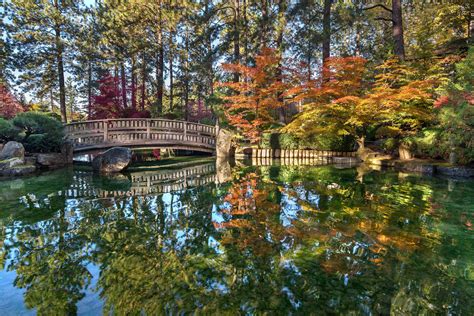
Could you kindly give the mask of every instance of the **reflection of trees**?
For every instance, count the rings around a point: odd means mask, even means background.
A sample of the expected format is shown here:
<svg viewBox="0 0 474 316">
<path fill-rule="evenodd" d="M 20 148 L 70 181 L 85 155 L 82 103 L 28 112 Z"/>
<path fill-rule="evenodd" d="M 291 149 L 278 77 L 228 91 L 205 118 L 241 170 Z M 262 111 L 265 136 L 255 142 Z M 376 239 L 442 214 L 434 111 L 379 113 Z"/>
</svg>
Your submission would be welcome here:
<svg viewBox="0 0 474 316">
<path fill-rule="evenodd" d="M 148 314 L 157 314 L 163 311 L 193 310 L 205 302 L 205 298 L 210 295 L 206 289 L 211 286 L 209 276 L 218 276 L 212 267 L 216 262 L 212 258 L 216 255 L 216 251 L 209 243 L 210 238 L 217 238 L 211 219 L 211 211 L 215 197 L 212 186 L 209 186 L 165 195 L 127 198 L 116 200 L 114 205 L 109 206 L 93 216 L 82 228 L 91 239 L 95 241 L 95 246 L 92 252 L 92 260 L 102 266 L 99 281 L 101 296 L 105 301 L 107 309 L 122 314 L 127 314 L 142 310 Z M 99 207 L 92 205 L 89 214 Z"/>
<path fill-rule="evenodd" d="M 7 266 L 17 273 L 16 285 L 25 289 L 26 304 L 44 314 L 73 313 L 90 280 L 87 264 L 91 263 L 100 267 L 97 289 L 105 304 L 105 313 L 128 314 L 190 313 L 198 310 L 204 313 L 280 313 L 409 314 L 468 313 L 474 308 L 474 258 L 473 233 L 464 224 L 471 215 L 460 202 L 474 192 L 468 184 L 457 183 L 449 194 L 444 180 L 399 177 L 390 173 L 365 174 L 363 183 L 356 181 L 356 172 L 352 169 L 342 171 L 329 168 L 270 167 L 257 169 L 251 168 L 235 172 L 233 181 L 225 186 L 208 185 L 169 194 L 85 200 L 66 200 L 60 197 L 31 197 L 21 200 L 27 212 L 41 211 L 43 221 L 30 221 L 25 225 L 12 224 L 2 230 Z"/>
<path fill-rule="evenodd" d="M 86 254 L 83 249 L 84 245 L 82 236 L 76 233 L 72 214 L 66 214 L 65 198 L 59 197 L 52 197 L 44 200 L 37 199 L 33 205 L 30 200 L 25 203 L 25 209 L 31 212 L 33 208 L 39 213 L 55 214 L 48 219 L 29 225 L 18 226 L 14 236 L 10 235 L 6 239 L 4 247 L 10 258 L 8 269 L 16 271 L 15 286 L 26 289 L 25 296 L 25 302 L 27 307 L 36 309 L 39 315 L 62 314 L 72 314 L 76 312 L 76 303 L 85 296 L 83 290 L 87 285 L 91 277 L 85 266 Z"/>
<path fill-rule="evenodd" d="M 261 242 L 272 245 L 266 253 L 272 255 L 268 261 L 280 282 L 281 290 L 291 294 L 286 300 L 299 302 L 299 311 L 335 310 L 360 312 L 370 310 L 376 313 L 389 313 L 391 303 L 393 311 L 409 313 L 441 311 L 454 306 L 465 311 L 469 310 L 455 302 L 469 300 L 474 285 L 449 273 L 450 267 L 439 255 L 445 245 L 442 239 L 443 233 L 440 227 L 440 219 L 445 216 L 436 212 L 437 205 L 433 200 L 433 189 L 419 179 L 400 180 L 389 174 L 383 177 L 378 175 L 362 184 L 353 180 L 349 182 L 344 174 L 340 172 L 334 177 L 328 169 L 292 172 L 286 167 L 275 177 L 269 169 L 269 174 L 276 182 L 268 181 L 268 176 L 258 177 L 253 172 L 236 184 L 230 192 L 227 200 L 233 206 L 226 212 L 232 215 L 228 221 L 219 225 L 227 229 L 222 240 L 230 247 L 242 244 L 244 249 L 253 249 Z M 299 238 L 291 248 L 277 247 L 282 227 L 281 216 L 286 208 L 297 207 L 297 221 L 292 222 Z M 280 187 L 284 202 L 271 206 L 267 201 L 281 177 L 291 180 L 292 185 Z M 456 289 L 471 289 L 469 296 Z M 280 223 L 280 229 L 271 229 L 275 223 Z M 246 218 L 251 212 L 254 222 Z M 254 255 L 265 253 L 259 249 Z M 252 228 L 261 234 L 252 234 Z M 279 283 L 273 279 L 269 284 Z M 260 196 L 261 190 L 267 193 Z M 276 212 L 280 216 L 271 216 Z"/>
</svg>

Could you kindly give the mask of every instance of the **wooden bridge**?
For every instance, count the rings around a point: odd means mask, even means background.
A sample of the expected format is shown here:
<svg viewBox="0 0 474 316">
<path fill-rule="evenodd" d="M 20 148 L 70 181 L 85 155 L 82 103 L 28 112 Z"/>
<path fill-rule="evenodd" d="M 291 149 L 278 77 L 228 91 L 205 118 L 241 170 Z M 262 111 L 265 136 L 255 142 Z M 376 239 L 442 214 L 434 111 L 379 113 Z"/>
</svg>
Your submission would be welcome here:
<svg viewBox="0 0 474 316">
<path fill-rule="evenodd" d="M 93 180 L 97 176 L 92 173 L 85 171 L 74 171 L 74 183 L 59 194 L 70 198 L 102 198 L 117 197 L 136 196 L 152 194 L 160 194 L 181 191 L 195 187 L 216 183 L 216 171 L 214 163 L 209 163 L 178 169 L 170 169 L 155 171 L 132 172 L 129 176 L 119 180 L 119 182 L 125 181 L 125 187 L 121 189 L 110 189 L 106 187 L 102 187 Z"/>
<path fill-rule="evenodd" d="M 216 145 L 216 127 L 212 126 L 184 121 L 160 119 L 138 119 L 129 118 L 125 119 L 115 119 L 95 120 L 71 123 L 65 125 L 65 132 L 68 139 L 72 142 L 75 153 L 110 148 L 116 146 L 132 147 L 137 149 L 150 148 L 168 148 L 190 150 L 210 153 L 214 153 Z"/>
</svg>

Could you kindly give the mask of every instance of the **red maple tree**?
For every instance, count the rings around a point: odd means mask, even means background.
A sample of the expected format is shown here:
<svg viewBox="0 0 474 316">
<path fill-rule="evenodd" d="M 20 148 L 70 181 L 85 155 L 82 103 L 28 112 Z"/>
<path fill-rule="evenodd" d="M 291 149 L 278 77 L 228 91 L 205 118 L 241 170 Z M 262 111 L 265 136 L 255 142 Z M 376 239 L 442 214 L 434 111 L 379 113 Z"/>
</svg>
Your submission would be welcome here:
<svg viewBox="0 0 474 316">
<path fill-rule="evenodd" d="M 118 77 L 107 74 L 103 78 L 99 80 L 99 87 L 100 95 L 93 96 L 91 114 L 91 119 L 96 119 L 119 118 L 122 110 L 122 105 L 121 95 L 120 82 Z"/>
<path fill-rule="evenodd" d="M 24 111 L 22 106 L 21 105 L 17 100 L 14 95 L 10 92 L 7 86 L 3 84 L 0 84 L 0 117 L 4 118 L 9 119 L 13 117 L 17 114 Z"/>
</svg>

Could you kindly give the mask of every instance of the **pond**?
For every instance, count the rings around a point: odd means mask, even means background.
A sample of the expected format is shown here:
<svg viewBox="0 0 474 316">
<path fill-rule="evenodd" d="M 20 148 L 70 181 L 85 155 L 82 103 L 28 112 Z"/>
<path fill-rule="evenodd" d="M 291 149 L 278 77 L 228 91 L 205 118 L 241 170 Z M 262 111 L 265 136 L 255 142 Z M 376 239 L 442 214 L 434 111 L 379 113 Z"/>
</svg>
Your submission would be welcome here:
<svg viewBox="0 0 474 316">
<path fill-rule="evenodd" d="M 0 309 L 3 315 L 31 314 L 136 315 L 178 314 L 199 311 L 204 314 L 360 314 L 364 315 L 393 313 L 399 315 L 438 314 L 473 314 L 474 305 L 474 181 L 415 176 L 387 171 L 366 171 L 359 167 L 340 169 L 333 166 L 305 167 L 290 166 L 246 167 L 233 168 L 230 181 L 218 181 L 213 162 L 192 167 L 164 170 L 148 170 L 112 177 L 96 176 L 87 171 L 65 169 L 33 177 L 0 182 L 0 232 L 1 236 Z"/>
</svg>

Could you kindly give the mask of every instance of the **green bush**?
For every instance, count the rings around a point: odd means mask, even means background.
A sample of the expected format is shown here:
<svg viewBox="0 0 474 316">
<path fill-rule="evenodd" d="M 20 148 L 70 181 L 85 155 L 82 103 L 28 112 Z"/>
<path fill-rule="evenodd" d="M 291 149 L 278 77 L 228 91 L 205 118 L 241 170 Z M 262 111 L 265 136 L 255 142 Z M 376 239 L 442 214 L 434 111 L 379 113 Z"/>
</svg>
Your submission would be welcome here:
<svg viewBox="0 0 474 316">
<path fill-rule="evenodd" d="M 448 106 L 441 108 L 437 116 L 438 120 L 438 125 L 429 129 L 424 130 L 418 137 L 414 138 L 416 146 L 416 154 L 422 157 L 448 159 L 451 152 L 455 153 L 460 164 L 468 164 L 474 162 L 474 106 L 465 102 L 457 106 Z"/>
<path fill-rule="evenodd" d="M 15 140 L 18 136 L 19 130 L 15 128 L 11 122 L 2 118 L 0 118 L 0 142 L 9 142 L 7 141 Z"/>
<path fill-rule="evenodd" d="M 63 141 L 64 136 L 62 123 L 46 114 L 37 112 L 25 112 L 17 115 L 12 121 L 13 125 L 20 130 L 21 141 L 25 147 L 26 150 L 30 152 L 59 152 Z"/>
<path fill-rule="evenodd" d="M 440 98 L 434 103 L 436 118 L 431 127 L 424 130 L 419 136 L 415 138 L 416 150 L 416 154 L 424 157 L 448 159 L 451 153 L 455 153 L 457 158 L 457 162 L 461 164 L 468 164 L 474 162 L 474 82 L 474 47 L 471 47 L 466 58 L 455 65 L 456 71 L 452 79 L 440 88 Z"/>
<path fill-rule="evenodd" d="M 315 149 L 324 150 L 345 151 L 349 151 L 353 150 L 354 143 L 354 139 L 350 137 L 327 135 L 322 135 L 306 139 L 300 139 L 293 135 L 289 134 L 269 133 L 265 133 L 262 137 L 261 146 L 276 149 Z"/>
</svg>

